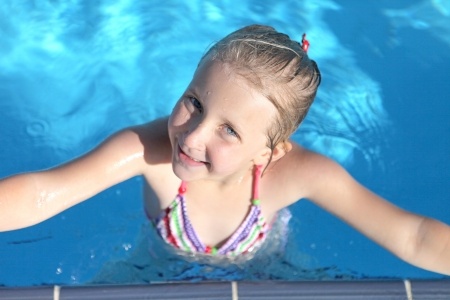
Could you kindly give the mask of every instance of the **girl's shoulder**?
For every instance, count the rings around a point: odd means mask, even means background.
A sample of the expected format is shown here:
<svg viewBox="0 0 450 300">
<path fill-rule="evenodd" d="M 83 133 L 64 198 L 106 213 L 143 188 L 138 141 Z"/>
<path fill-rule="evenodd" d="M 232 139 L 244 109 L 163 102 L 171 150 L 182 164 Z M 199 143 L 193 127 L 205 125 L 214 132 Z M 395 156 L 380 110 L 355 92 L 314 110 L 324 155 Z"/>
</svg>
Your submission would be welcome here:
<svg viewBox="0 0 450 300">
<path fill-rule="evenodd" d="M 145 170 L 147 166 L 156 165 L 165 162 L 170 162 L 171 154 L 171 149 L 170 142 L 167 131 L 167 118 L 162 118 L 144 124 L 126 128 L 112 135 L 91 153 L 102 151 L 104 159 L 109 160 L 109 156 L 116 160 L 122 161 L 121 165 L 125 165 L 133 158 L 141 157 L 140 160 L 133 159 L 135 161 L 140 161 L 139 169 Z"/>
<path fill-rule="evenodd" d="M 303 198 L 310 198 L 314 196 L 316 190 L 322 188 L 330 178 L 337 178 L 342 175 L 343 168 L 333 161 L 325 156 L 305 148 L 291 141 L 292 149 L 288 152 L 282 158 L 277 161 L 272 163 L 267 169 L 264 175 L 266 176 L 266 187 L 272 197 L 280 208 L 287 206 Z"/>
<path fill-rule="evenodd" d="M 274 165 L 273 174 L 278 175 L 273 177 L 270 183 L 273 188 L 278 188 L 281 195 L 287 196 L 286 199 L 288 205 L 302 198 L 306 198 L 332 213 L 339 215 L 345 220 L 350 220 L 352 212 L 372 207 L 377 203 L 379 198 L 360 184 L 348 173 L 346 169 L 328 157 L 304 148 L 296 144 L 292 144 L 292 150 L 288 153 Z"/>
<path fill-rule="evenodd" d="M 154 196 L 152 201 L 160 202 L 163 207 L 168 205 L 173 198 L 180 184 L 180 179 L 173 173 L 172 166 L 172 148 L 168 133 L 168 117 L 164 117 L 126 130 L 130 132 L 138 137 L 138 143 L 137 147 L 142 147 L 143 162 L 142 173 L 145 179 L 149 189 Z M 150 202 L 150 199 L 145 200 Z M 146 198 L 149 198 L 147 194 Z"/>
<path fill-rule="evenodd" d="M 309 182 L 313 177 L 311 177 L 321 173 L 325 170 L 330 170 L 338 165 L 327 157 L 313 151 L 309 150 L 298 144 L 293 142 L 290 142 L 291 149 L 281 158 L 277 161 L 271 164 L 268 170 L 279 175 L 279 180 L 290 182 L 298 186 L 299 179 Z"/>
<path fill-rule="evenodd" d="M 168 117 L 164 117 L 147 123 L 127 129 L 127 131 L 131 131 L 138 136 L 139 140 L 138 144 L 143 147 L 144 157 L 147 163 L 151 165 L 156 164 L 166 163 L 171 161 L 171 146 L 167 127 Z"/>
<path fill-rule="evenodd" d="M 121 178 L 125 179 L 139 175 L 144 175 L 147 179 L 152 176 L 154 177 L 165 168 L 167 169 L 171 161 L 171 149 L 170 142 L 167 131 L 167 124 L 168 118 L 162 118 L 144 124 L 126 128 L 114 134 L 95 149 L 84 157 L 97 161 L 92 165 L 84 164 L 88 167 L 95 170 L 99 166 L 107 168 L 109 170 L 120 170 Z"/>
<path fill-rule="evenodd" d="M 160 181 L 167 182 L 177 181 L 172 171 L 172 149 L 167 127 L 168 117 L 165 117 L 137 126 L 126 129 L 124 133 L 134 135 L 135 147 L 137 148 L 141 148 L 143 158 L 142 173 L 150 185 L 161 184 Z"/>
</svg>

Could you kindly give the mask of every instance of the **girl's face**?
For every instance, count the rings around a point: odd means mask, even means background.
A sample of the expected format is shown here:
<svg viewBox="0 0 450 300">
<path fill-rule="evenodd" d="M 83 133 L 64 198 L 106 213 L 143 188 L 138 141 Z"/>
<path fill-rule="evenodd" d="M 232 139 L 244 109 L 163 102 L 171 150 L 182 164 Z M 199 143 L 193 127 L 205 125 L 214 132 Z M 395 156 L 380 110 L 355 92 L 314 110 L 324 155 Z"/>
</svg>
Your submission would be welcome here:
<svg viewBox="0 0 450 300">
<path fill-rule="evenodd" d="M 172 160 L 174 173 L 183 180 L 189 181 L 199 179 L 238 180 L 252 169 L 255 164 L 267 164 L 271 151 L 267 146 L 267 133 L 275 118 L 277 111 L 270 101 L 249 86 L 242 77 L 234 73 L 228 65 L 222 63 L 205 60 L 199 66 L 192 81 L 183 95 L 176 105 L 169 119 L 168 129 L 173 151 L 173 156 Z"/>
</svg>

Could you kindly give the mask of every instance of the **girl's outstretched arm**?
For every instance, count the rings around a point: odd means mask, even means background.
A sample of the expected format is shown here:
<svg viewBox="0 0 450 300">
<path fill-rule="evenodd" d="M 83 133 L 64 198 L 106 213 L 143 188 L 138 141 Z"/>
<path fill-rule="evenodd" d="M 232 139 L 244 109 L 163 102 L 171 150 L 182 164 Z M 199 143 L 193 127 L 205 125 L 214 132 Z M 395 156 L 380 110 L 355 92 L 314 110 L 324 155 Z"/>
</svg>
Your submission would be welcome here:
<svg viewBox="0 0 450 300">
<path fill-rule="evenodd" d="M 70 207 L 87 199 L 105 189 L 115 184 L 141 173 L 145 162 L 143 156 L 144 148 L 139 135 L 135 130 L 125 130 L 111 137 L 94 150 L 83 156 L 70 162 L 48 170 L 37 172 L 21 174 L 4 179 L 0 181 L 0 231 L 6 231 L 30 226 L 45 220 Z"/>
<path fill-rule="evenodd" d="M 422 268 L 444 274 L 450 275 L 450 227 L 441 222 L 405 211 L 390 203 L 367 189 L 354 180 L 343 168 L 329 159 L 319 155 L 310 153 L 307 167 L 310 185 L 306 197 L 333 214 L 337 216 L 361 232 L 405 261 Z"/>
</svg>

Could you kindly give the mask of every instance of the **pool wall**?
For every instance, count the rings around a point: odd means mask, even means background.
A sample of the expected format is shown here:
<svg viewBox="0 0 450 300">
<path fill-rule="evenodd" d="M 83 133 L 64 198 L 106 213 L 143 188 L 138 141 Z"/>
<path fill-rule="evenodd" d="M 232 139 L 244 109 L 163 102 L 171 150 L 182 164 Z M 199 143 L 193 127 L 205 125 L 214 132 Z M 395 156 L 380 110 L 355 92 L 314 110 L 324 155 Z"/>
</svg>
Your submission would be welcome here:
<svg viewBox="0 0 450 300">
<path fill-rule="evenodd" d="M 385 281 L 347 281 L 339 282 L 335 281 L 273 282 L 234 282 L 188 283 L 161 283 L 146 285 L 81 286 L 72 286 L 68 287 L 52 286 L 21 288 L 6 288 L 0 289 L 0 299 L 16 300 L 21 299 L 51 299 L 55 300 L 82 299 L 203 299 L 230 299 L 234 300 L 255 299 L 277 299 L 322 300 L 331 299 L 335 300 L 368 299 L 376 300 L 380 299 L 419 300 L 428 299 L 439 300 L 450 299 L 450 280 L 416 281 L 387 280 Z"/>
</svg>

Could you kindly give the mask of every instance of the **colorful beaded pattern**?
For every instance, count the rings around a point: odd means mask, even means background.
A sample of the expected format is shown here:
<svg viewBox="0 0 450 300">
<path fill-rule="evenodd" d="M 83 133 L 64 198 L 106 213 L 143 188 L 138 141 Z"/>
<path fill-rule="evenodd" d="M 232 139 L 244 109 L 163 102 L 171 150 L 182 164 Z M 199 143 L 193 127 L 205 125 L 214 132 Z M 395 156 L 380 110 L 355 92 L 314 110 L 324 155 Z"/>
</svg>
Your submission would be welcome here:
<svg viewBox="0 0 450 300">
<path fill-rule="evenodd" d="M 226 242 L 218 248 L 205 245 L 201 242 L 188 218 L 186 211 L 186 202 L 184 194 L 186 191 L 186 184 L 182 183 L 179 189 L 179 192 L 176 198 L 169 207 L 164 210 L 159 218 L 155 222 L 158 232 L 165 241 L 175 247 L 184 251 L 194 253 L 201 253 L 214 255 L 217 254 L 229 256 L 234 256 L 251 251 L 265 240 L 268 230 L 268 226 L 261 213 L 260 200 L 256 198 L 258 195 L 259 178 L 262 170 L 258 167 L 255 172 L 254 195 L 255 198 L 252 202 L 249 212 L 245 219 L 238 228 Z"/>
</svg>

